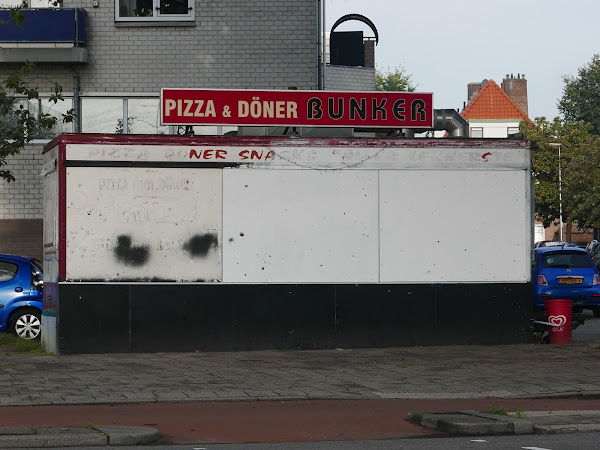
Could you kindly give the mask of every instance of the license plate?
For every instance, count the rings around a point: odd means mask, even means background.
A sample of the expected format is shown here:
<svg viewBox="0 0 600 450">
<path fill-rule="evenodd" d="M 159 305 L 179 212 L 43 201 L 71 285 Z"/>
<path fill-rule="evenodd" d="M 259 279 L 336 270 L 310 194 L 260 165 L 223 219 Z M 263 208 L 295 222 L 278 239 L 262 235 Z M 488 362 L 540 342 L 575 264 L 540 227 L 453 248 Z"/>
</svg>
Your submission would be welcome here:
<svg viewBox="0 0 600 450">
<path fill-rule="evenodd" d="M 559 284 L 582 284 L 583 282 L 583 278 L 559 278 Z"/>
</svg>

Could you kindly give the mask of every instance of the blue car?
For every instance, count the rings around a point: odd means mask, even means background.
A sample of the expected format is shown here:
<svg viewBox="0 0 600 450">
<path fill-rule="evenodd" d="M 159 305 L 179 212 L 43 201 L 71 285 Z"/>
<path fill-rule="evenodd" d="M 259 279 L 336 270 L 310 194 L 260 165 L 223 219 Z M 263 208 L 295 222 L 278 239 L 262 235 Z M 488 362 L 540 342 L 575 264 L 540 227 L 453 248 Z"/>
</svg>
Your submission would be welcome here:
<svg viewBox="0 0 600 450">
<path fill-rule="evenodd" d="M 19 256 L 0 254 L 0 332 L 7 331 L 25 339 L 39 339 L 41 331 L 41 318 L 43 307 L 43 296 L 42 265 L 37 259 Z"/>
<path fill-rule="evenodd" d="M 592 310 L 596 317 L 600 317 L 600 276 L 592 259 L 584 248 L 566 247 L 542 247 L 534 249 L 534 260 L 532 268 L 532 280 L 534 287 L 534 304 L 537 309 L 543 308 L 546 300 L 551 299 L 571 299 L 573 303 L 573 311 L 577 312 L 586 309 Z"/>
</svg>

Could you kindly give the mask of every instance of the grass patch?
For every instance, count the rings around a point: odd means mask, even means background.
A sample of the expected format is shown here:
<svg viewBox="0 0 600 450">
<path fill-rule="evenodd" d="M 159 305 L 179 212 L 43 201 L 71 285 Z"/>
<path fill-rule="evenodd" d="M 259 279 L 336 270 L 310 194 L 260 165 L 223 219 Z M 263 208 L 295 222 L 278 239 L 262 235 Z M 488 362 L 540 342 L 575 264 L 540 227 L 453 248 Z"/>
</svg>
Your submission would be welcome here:
<svg viewBox="0 0 600 450">
<path fill-rule="evenodd" d="M 508 416 L 519 418 L 525 418 L 526 414 L 522 411 L 520 407 L 516 407 L 514 412 L 508 412 L 505 407 L 490 405 L 490 409 L 483 411 L 483 413 L 499 415 Z"/>
<path fill-rule="evenodd" d="M 13 353 L 46 356 L 53 356 L 54 354 L 43 351 L 41 347 L 41 340 L 28 340 L 16 337 L 9 333 L 0 333 L 0 353 L 6 354 Z"/>
<path fill-rule="evenodd" d="M 488 410 L 484 410 L 483 412 L 489 414 L 493 414 L 507 416 L 509 415 L 505 407 L 490 405 L 490 408 Z"/>
<path fill-rule="evenodd" d="M 534 335 L 534 344 L 548 344 L 548 336 L 544 334 L 546 333 L 544 332 L 535 332 Z"/>
</svg>

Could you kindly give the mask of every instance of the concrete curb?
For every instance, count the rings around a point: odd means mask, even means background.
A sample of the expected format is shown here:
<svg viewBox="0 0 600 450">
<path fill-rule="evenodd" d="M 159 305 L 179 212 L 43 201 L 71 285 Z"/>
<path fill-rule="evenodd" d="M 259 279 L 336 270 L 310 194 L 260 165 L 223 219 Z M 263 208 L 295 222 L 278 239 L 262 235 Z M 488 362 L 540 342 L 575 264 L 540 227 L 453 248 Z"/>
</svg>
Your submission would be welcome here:
<svg viewBox="0 0 600 450">
<path fill-rule="evenodd" d="M 131 446 L 148 444 L 157 441 L 160 436 L 156 429 L 145 427 L 112 426 L 69 427 L 0 427 L 0 448 L 38 448 L 61 447 L 100 446 Z"/>
<path fill-rule="evenodd" d="M 475 436 L 513 434 L 518 435 L 535 433 L 534 423 L 528 420 L 508 416 L 488 414 L 472 411 L 452 411 L 450 412 L 425 412 L 409 413 L 406 419 L 409 422 L 414 423 L 446 433 Z"/>
</svg>

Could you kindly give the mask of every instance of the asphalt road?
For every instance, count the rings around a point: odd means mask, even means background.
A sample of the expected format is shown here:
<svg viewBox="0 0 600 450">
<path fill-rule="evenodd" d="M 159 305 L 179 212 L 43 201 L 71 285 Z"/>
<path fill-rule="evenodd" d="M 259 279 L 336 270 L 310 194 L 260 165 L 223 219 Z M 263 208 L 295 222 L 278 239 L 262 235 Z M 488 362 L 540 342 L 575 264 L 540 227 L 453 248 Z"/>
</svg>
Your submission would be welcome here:
<svg viewBox="0 0 600 450">
<path fill-rule="evenodd" d="M 216 444 L 160 445 L 143 446 L 143 450 L 336 450 L 340 449 L 347 450 L 458 450 L 466 449 L 489 450 L 507 449 L 550 450 L 574 450 L 598 448 L 598 433 L 570 433 L 566 434 L 511 436 L 453 437 L 412 439 L 367 440 L 311 442 L 271 443 Z M 141 447 L 118 447 L 123 450 L 139 450 Z M 81 446 L 78 450 L 84 450 Z"/>
<path fill-rule="evenodd" d="M 597 341 L 600 334 L 600 318 L 595 318 L 591 312 L 586 310 L 585 313 L 585 323 L 581 326 L 577 327 L 572 333 L 572 342 L 590 342 Z"/>
</svg>

